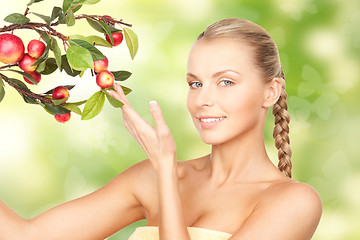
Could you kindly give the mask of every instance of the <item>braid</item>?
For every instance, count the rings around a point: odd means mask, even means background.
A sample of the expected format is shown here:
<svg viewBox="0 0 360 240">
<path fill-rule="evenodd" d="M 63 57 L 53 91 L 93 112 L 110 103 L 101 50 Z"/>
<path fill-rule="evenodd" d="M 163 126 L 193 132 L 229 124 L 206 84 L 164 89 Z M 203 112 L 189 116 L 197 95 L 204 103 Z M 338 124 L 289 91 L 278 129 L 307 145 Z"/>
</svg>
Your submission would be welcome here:
<svg viewBox="0 0 360 240">
<path fill-rule="evenodd" d="M 275 126 L 273 132 L 273 136 L 275 140 L 275 145 L 278 150 L 278 154 L 279 162 L 278 167 L 281 172 L 288 177 L 291 178 L 291 171 L 292 167 L 291 158 L 292 152 L 291 152 L 289 135 L 289 127 L 288 125 L 290 121 L 290 116 L 287 111 L 288 107 L 286 100 L 287 98 L 287 94 L 285 90 L 285 77 L 283 71 L 281 71 L 281 77 L 283 81 L 283 85 L 282 89 L 281 94 L 277 102 L 274 104 L 272 112 L 275 117 Z"/>
</svg>

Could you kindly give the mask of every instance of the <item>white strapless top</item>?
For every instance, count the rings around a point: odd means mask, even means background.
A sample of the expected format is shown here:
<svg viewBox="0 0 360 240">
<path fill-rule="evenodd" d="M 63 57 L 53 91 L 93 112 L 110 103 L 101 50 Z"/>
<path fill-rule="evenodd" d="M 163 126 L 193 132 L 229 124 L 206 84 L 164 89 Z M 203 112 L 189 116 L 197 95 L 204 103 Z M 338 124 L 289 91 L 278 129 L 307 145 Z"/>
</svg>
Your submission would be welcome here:
<svg viewBox="0 0 360 240">
<path fill-rule="evenodd" d="M 212 230 L 202 228 L 194 227 L 188 227 L 188 230 L 191 240 L 228 240 L 232 235 L 229 233 Z M 128 240 L 159 240 L 159 231 L 158 227 L 154 226 L 145 226 L 143 227 L 138 227 Z"/>
</svg>

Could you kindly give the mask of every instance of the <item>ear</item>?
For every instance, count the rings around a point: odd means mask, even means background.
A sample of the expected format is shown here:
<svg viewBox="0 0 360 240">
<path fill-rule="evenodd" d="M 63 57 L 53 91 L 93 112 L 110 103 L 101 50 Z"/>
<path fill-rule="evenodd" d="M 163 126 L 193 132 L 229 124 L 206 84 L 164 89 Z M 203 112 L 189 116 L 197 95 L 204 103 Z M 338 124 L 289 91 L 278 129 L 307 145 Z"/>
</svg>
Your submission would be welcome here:
<svg viewBox="0 0 360 240">
<path fill-rule="evenodd" d="M 263 107 L 268 108 L 274 105 L 278 100 L 281 94 L 282 88 L 282 83 L 280 78 L 277 77 L 275 78 L 266 84 L 265 90 L 264 94 L 265 94 L 264 98 Z"/>
</svg>

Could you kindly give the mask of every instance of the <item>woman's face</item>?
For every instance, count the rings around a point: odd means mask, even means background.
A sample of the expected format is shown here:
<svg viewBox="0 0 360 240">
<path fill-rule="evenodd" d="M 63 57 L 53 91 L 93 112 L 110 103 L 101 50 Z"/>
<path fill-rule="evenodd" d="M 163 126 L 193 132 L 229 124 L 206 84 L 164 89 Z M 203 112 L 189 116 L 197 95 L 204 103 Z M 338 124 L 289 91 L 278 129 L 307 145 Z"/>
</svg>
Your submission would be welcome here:
<svg viewBox="0 0 360 240">
<path fill-rule="evenodd" d="M 203 141 L 208 144 L 216 145 L 246 134 L 263 134 L 263 122 L 266 116 L 267 108 L 263 107 L 265 84 L 259 72 L 253 62 L 252 48 L 243 42 L 227 39 L 219 39 L 211 40 L 201 39 L 194 44 L 189 55 L 187 81 L 189 84 L 189 91 L 187 101 L 187 106 L 196 127 Z"/>
</svg>

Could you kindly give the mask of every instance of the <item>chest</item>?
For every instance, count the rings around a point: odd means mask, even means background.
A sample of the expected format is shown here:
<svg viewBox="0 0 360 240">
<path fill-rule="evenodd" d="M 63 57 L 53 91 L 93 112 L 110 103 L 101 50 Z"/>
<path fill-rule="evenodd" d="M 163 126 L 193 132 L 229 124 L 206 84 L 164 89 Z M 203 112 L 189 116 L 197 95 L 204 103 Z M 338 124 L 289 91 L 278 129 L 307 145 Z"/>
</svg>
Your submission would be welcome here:
<svg viewBox="0 0 360 240">
<path fill-rule="evenodd" d="M 215 187 L 201 181 L 181 181 L 180 186 L 181 196 L 183 212 L 185 220 L 187 226 L 197 227 L 211 229 L 231 233 L 235 233 L 237 229 L 239 229 L 246 219 L 252 212 L 261 197 L 262 192 L 260 186 L 242 185 L 237 185 L 226 187 Z M 159 217 L 159 209 L 156 208 L 149 212 L 148 225 L 158 225 Z"/>
</svg>

